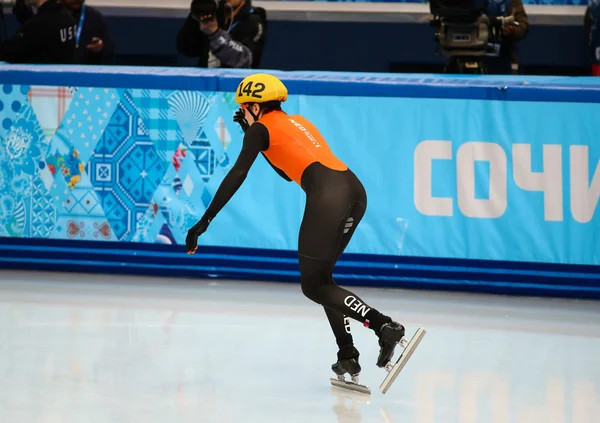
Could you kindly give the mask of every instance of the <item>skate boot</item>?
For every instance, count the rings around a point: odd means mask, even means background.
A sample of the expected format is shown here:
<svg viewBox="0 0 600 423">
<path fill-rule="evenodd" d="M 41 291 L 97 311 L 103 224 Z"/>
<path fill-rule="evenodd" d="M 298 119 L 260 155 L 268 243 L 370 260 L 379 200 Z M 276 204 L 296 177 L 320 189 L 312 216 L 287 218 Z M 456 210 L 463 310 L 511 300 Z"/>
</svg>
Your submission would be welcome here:
<svg viewBox="0 0 600 423">
<path fill-rule="evenodd" d="M 340 348 L 337 355 L 339 360 L 331 366 L 333 372 L 337 375 L 337 379 L 330 378 L 330 381 L 333 386 L 367 394 L 370 394 L 370 388 L 367 386 L 359 384 L 358 377 L 361 370 L 359 362 L 359 351 L 352 345 L 347 345 Z M 352 381 L 346 381 L 345 376 L 347 372 L 350 376 Z"/>
<path fill-rule="evenodd" d="M 394 355 L 394 351 L 397 344 L 401 341 L 405 334 L 405 328 L 400 324 L 391 320 L 390 322 L 384 324 L 381 328 L 379 338 L 379 343 L 380 349 L 377 362 L 377 366 L 381 368 L 386 367 Z"/>
<path fill-rule="evenodd" d="M 339 360 L 331 366 L 332 370 L 339 376 L 344 376 L 347 372 L 352 377 L 360 375 L 361 368 L 358 361 L 359 357 L 359 353 L 357 349 L 352 345 L 348 345 L 340 348 L 337 355 Z"/>
<path fill-rule="evenodd" d="M 407 363 L 422 340 L 426 333 L 425 329 L 420 327 L 409 341 L 405 336 L 405 327 L 395 322 L 391 321 L 382 325 L 379 337 L 380 352 L 377 365 L 384 368 L 387 372 L 386 376 L 380 387 L 381 392 L 385 394 L 389 389 Z M 399 345 L 402 349 L 395 363 L 393 365 L 391 361 L 394 354 L 395 345 Z"/>
</svg>

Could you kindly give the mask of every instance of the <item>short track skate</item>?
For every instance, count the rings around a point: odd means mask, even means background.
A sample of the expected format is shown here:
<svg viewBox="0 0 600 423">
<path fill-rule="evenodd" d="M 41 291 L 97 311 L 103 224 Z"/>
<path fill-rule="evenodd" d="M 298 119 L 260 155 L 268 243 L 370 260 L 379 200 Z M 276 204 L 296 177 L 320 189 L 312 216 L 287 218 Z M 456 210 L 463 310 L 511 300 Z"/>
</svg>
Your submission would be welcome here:
<svg viewBox="0 0 600 423">
<path fill-rule="evenodd" d="M 346 390 L 358 392 L 364 394 L 370 395 L 371 392 L 369 387 L 365 385 L 361 385 L 358 380 L 361 369 L 358 359 L 358 351 L 352 346 L 351 351 L 352 357 L 348 358 L 340 359 L 340 355 L 338 352 L 338 361 L 331 366 L 331 368 L 338 378 L 331 378 L 330 381 L 333 386 Z M 345 379 L 346 375 L 350 376 L 349 382 Z"/>
<path fill-rule="evenodd" d="M 371 391 L 369 386 L 360 384 L 358 379 L 358 375 L 352 376 L 351 377 L 350 381 L 346 380 L 344 375 L 338 375 L 337 378 L 329 378 L 332 386 L 365 394 L 370 395 Z"/>
<path fill-rule="evenodd" d="M 388 373 L 380 387 L 380 391 L 384 394 L 388 391 L 391 386 L 414 352 L 426 333 L 425 328 L 419 328 L 409 342 L 406 337 L 402 337 L 398 344 L 403 348 L 403 350 L 395 364 L 392 364 L 390 360 L 384 367 Z"/>
</svg>

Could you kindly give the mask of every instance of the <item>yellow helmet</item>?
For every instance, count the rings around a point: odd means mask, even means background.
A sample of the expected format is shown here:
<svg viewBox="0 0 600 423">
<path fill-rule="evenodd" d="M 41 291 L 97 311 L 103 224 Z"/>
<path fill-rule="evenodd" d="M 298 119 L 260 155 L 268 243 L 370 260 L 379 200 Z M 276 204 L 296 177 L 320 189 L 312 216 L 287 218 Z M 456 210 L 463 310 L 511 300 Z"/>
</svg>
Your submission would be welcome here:
<svg viewBox="0 0 600 423">
<path fill-rule="evenodd" d="M 284 84 L 275 76 L 267 74 L 253 74 L 243 79 L 239 85 L 236 92 L 236 104 L 253 103 L 261 103 L 271 101 L 279 101 L 283 102 L 287 100 L 288 91 Z"/>
</svg>

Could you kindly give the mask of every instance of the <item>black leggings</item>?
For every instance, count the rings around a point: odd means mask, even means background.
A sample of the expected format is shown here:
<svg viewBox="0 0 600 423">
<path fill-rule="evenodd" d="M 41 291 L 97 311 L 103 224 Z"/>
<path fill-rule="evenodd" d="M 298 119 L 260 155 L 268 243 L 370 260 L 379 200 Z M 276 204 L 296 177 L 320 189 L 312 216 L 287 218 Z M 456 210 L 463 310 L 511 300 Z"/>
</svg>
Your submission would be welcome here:
<svg viewBox="0 0 600 423">
<path fill-rule="evenodd" d="M 339 347 L 353 343 L 348 317 L 363 323 L 367 320 L 381 315 L 366 304 L 356 295 L 338 286 L 332 277 L 335 264 L 345 249 L 366 211 L 367 197 L 363 185 L 350 169 L 342 172 L 331 170 L 316 162 L 306 169 L 302 178 L 302 187 L 306 193 L 306 206 L 299 234 L 299 245 L 298 249 L 302 291 L 306 297 L 323 306 Z"/>
</svg>

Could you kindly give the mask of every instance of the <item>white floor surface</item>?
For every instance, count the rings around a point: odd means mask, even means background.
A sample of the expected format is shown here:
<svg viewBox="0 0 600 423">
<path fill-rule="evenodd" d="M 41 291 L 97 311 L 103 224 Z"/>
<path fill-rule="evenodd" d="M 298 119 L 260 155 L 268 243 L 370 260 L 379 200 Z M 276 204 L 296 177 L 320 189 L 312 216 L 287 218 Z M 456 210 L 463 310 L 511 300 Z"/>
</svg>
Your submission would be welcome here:
<svg viewBox="0 0 600 423">
<path fill-rule="evenodd" d="M 371 386 L 372 396 L 348 393 L 330 387 L 331 367 L 337 348 L 323 310 L 302 295 L 299 285 L 238 281 L 169 279 L 58 273 L 0 271 L 0 423 L 213 423 L 368 423 L 600 423 L 600 302 L 494 296 L 351 287 L 364 301 L 406 325 L 409 337 L 422 325 L 428 334 L 387 394 L 378 392 L 386 371 L 375 367 L 378 348 L 375 334 L 354 321 L 351 326 L 363 369 L 360 381 Z"/>
</svg>

